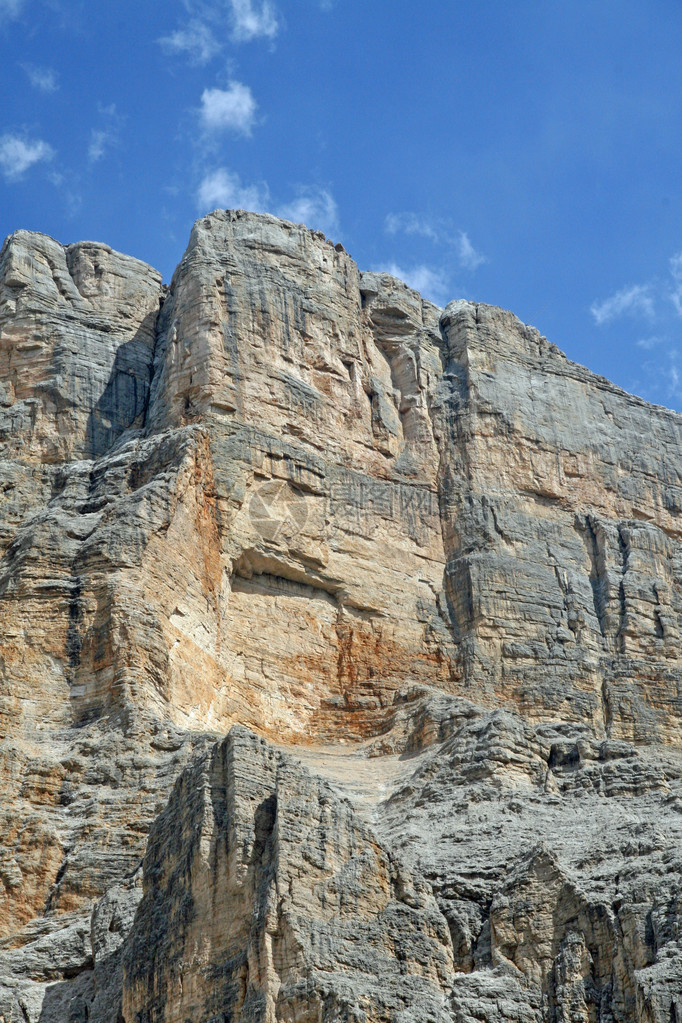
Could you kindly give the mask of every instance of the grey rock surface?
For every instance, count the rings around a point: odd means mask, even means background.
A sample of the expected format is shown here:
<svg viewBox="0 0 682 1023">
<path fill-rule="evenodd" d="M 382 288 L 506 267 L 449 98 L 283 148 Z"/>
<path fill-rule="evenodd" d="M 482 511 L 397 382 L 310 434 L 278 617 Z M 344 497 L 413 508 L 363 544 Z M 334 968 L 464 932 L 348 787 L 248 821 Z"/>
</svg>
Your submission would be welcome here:
<svg viewBox="0 0 682 1023">
<path fill-rule="evenodd" d="M 0 256 L 0 453 L 1 457 L 55 463 L 102 454 L 125 429 L 142 426 L 146 415 L 156 323 L 163 292 L 159 273 L 149 266 L 98 243 L 83 242 L 65 247 L 47 236 L 19 230 L 5 241 Z"/>
<path fill-rule="evenodd" d="M 637 399 L 568 360 L 534 330 L 507 313 L 485 306 L 456 302 L 446 307 L 441 322 L 452 360 L 442 408 L 450 430 L 443 463 L 448 586 L 469 675 L 479 690 L 510 693 L 509 701 L 526 715 L 587 719 L 604 734 L 633 741 L 676 741 L 680 708 L 677 686 L 680 591 L 680 416 Z"/>
<path fill-rule="evenodd" d="M 535 330 L 498 308 L 459 300 L 441 310 L 388 274 L 361 273 L 344 249 L 300 225 L 237 211 L 217 211 L 195 224 L 186 253 L 168 288 L 152 268 L 95 242 L 64 246 L 44 236 L 19 231 L 4 243 L 0 265 L 0 1023 L 134 1023 L 241 1020 L 666 1023 L 682 1018 L 680 926 L 682 529 L 682 416 L 645 403 L 571 362 Z"/>
<path fill-rule="evenodd" d="M 421 1019 L 448 1020 L 444 991 L 453 966 L 447 925 L 429 888 L 407 871 L 378 841 L 365 820 L 324 781 L 256 736 L 237 726 L 210 754 L 182 776 L 150 835 L 144 863 L 145 891 L 124 951 L 123 1018 L 158 1020 L 210 1019 L 222 1014 L 239 1019 L 392 1019 L 416 1013 Z"/>
</svg>

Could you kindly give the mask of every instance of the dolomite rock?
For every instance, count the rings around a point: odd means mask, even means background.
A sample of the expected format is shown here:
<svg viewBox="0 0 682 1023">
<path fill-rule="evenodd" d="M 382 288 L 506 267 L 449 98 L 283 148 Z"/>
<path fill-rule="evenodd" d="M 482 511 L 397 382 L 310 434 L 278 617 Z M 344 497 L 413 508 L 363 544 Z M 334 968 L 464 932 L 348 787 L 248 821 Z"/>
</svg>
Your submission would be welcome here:
<svg viewBox="0 0 682 1023">
<path fill-rule="evenodd" d="M 510 313 L 457 301 L 447 307 L 441 321 L 456 375 L 448 397 L 451 434 L 445 450 L 441 491 L 448 506 L 443 516 L 449 595 L 470 677 L 479 689 L 509 700 L 526 715 L 590 721 L 606 735 L 636 741 L 678 741 L 680 706 L 677 684 L 679 668 L 681 446 L 682 418 L 666 409 L 651 407 L 569 361 L 533 329 L 523 326 Z"/>
<path fill-rule="evenodd" d="M 96 988 L 95 978 L 107 977 L 108 1019 L 157 1021 L 233 1019 L 407 1020 L 667 1020 L 680 1009 L 680 923 L 679 896 L 682 784 L 680 761 L 618 742 L 595 741 L 586 728 L 573 725 L 532 726 L 507 711 L 487 711 L 461 700 L 421 695 L 422 710 L 439 723 L 444 741 L 415 749 L 409 761 L 395 755 L 367 760 L 366 752 L 299 748 L 293 756 L 238 726 L 182 774 L 151 831 L 143 866 L 142 892 L 138 878 L 107 895 L 93 915 L 93 935 L 115 915 L 119 923 L 114 938 L 93 947 L 93 963 L 71 987 L 72 1000 Z"/>
<path fill-rule="evenodd" d="M 133 1023 L 194 1020 L 574 1021 L 664 1023 L 682 1017 L 679 904 L 682 557 L 682 417 L 626 394 L 568 360 L 533 329 L 501 309 L 457 300 L 441 311 L 390 275 L 361 273 L 343 248 L 301 226 L 238 211 L 217 211 L 195 224 L 186 253 L 168 288 L 152 268 L 94 242 L 64 246 L 44 236 L 18 231 L 0 253 L 0 1017 L 0 1021 Z"/>
<path fill-rule="evenodd" d="M 220 1014 L 239 1019 L 378 1019 L 411 1018 L 448 1019 L 444 993 L 453 964 L 447 924 L 427 886 L 415 879 L 380 845 L 364 820 L 324 782 L 247 731 L 236 726 L 208 757 L 183 775 L 151 833 L 144 863 L 145 892 L 124 952 L 123 1018 L 157 1021 L 214 1018 Z"/>
<path fill-rule="evenodd" d="M 0 257 L 0 456 L 22 462 L 54 463 L 101 455 L 125 429 L 142 426 L 146 414 L 156 322 L 162 293 L 160 274 L 149 266 L 98 243 L 84 242 L 64 247 L 49 237 L 20 230 L 5 241 Z"/>
</svg>

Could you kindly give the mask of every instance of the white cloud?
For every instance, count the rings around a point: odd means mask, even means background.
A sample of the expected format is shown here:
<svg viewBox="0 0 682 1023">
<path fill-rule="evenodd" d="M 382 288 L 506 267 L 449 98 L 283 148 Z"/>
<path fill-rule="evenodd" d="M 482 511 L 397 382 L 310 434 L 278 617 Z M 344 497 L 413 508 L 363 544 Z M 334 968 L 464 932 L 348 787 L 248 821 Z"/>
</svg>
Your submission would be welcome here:
<svg viewBox="0 0 682 1023">
<path fill-rule="evenodd" d="M 118 114 L 115 104 L 99 107 L 99 112 L 103 120 L 103 126 L 91 129 L 90 143 L 88 149 L 88 159 L 91 164 L 97 162 L 103 158 L 108 149 L 118 145 L 120 128 L 124 119 Z"/>
<path fill-rule="evenodd" d="M 666 338 L 662 336 L 651 336 L 649 337 L 640 339 L 636 341 L 636 346 L 644 350 L 649 351 L 666 342 Z"/>
<path fill-rule="evenodd" d="M 655 350 L 651 352 L 651 357 L 643 362 L 640 368 L 641 375 L 632 389 L 650 401 L 679 408 L 682 397 L 682 378 L 679 367 L 679 352 L 675 341 L 669 337 L 653 338 Z M 646 344 L 642 345 L 638 342 L 639 346 L 649 351 L 650 346 Z"/>
<path fill-rule="evenodd" d="M 487 258 L 480 252 L 475 249 L 467 233 L 461 230 L 457 234 L 453 243 L 451 228 L 444 222 L 435 223 L 427 218 L 412 212 L 389 213 L 386 217 L 384 224 L 386 232 L 392 235 L 400 233 L 427 238 L 438 244 L 448 244 L 454 247 L 455 256 L 459 265 L 463 269 L 470 271 L 476 270 L 482 263 L 487 262 Z"/>
<path fill-rule="evenodd" d="M 232 37 L 234 41 L 245 42 L 260 37 L 272 39 L 276 36 L 279 29 L 279 24 L 272 4 L 265 0 L 256 4 L 251 0 L 230 0 L 232 11 Z"/>
<path fill-rule="evenodd" d="M 15 181 L 21 178 L 28 169 L 38 163 L 51 160 L 54 156 L 54 151 L 48 143 L 39 139 L 30 139 L 10 133 L 0 136 L 0 171 L 8 181 Z"/>
<path fill-rule="evenodd" d="M 335 201 L 329 190 L 309 188 L 302 190 L 296 198 L 285 204 L 274 202 L 267 183 L 243 184 L 238 174 L 224 167 L 215 169 L 203 178 L 197 192 L 197 204 L 203 212 L 218 208 L 245 209 L 253 212 L 268 213 L 296 223 L 303 223 L 309 228 L 323 231 L 328 234 L 338 231 L 338 209 Z"/>
<path fill-rule="evenodd" d="M 653 320 L 655 316 L 655 305 L 651 285 L 645 284 L 622 289 L 600 303 L 593 303 L 590 310 L 596 322 L 600 326 L 622 316 L 638 316 Z"/>
<path fill-rule="evenodd" d="M 249 87 L 232 80 L 226 90 L 215 88 L 204 90 L 201 99 L 201 120 L 204 127 L 210 130 L 231 130 L 246 135 L 250 135 L 255 120 L 257 105 Z"/>
<path fill-rule="evenodd" d="M 671 293 L 671 299 L 678 314 L 682 316 L 682 251 L 670 258 L 670 272 L 673 279 L 673 289 Z"/>
<path fill-rule="evenodd" d="M 627 316 L 643 318 L 665 324 L 670 318 L 671 304 L 678 316 L 682 316 L 682 251 L 679 251 L 669 258 L 669 278 L 657 276 L 642 284 L 624 288 L 603 301 L 593 303 L 590 310 L 598 325 L 605 324 L 618 317 Z M 636 341 L 638 347 L 649 349 L 662 339 L 651 337 Z"/>
<path fill-rule="evenodd" d="M 237 174 L 225 168 L 218 168 L 204 177 L 198 189 L 197 200 L 200 207 L 204 210 L 211 210 L 217 208 L 223 208 L 246 209 L 255 212 L 269 212 L 269 192 L 266 183 L 243 186 Z"/>
<path fill-rule="evenodd" d="M 338 231 L 338 210 L 336 202 L 327 189 L 309 190 L 302 194 L 291 202 L 278 207 L 275 213 L 284 219 L 304 224 L 308 227 L 323 231 L 329 236 Z"/>
<path fill-rule="evenodd" d="M 626 315 L 648 319 L 656 323 L 656 332 L 636 339 L 633 344 L 642 353 L 638 379 L 630 387 L 648 400 L 672 406 L 682 411 L 682 349 L 679 330 L 682 313 L 682 250 L 669 257 L 668 274 L 653 277 L 643 284 L 623 289 L 604 302 L 593 305 L 591 310 L 598 324 L 608 322 L 617 316 Z"/>
<path fill-rule="evenodd" d="M 53 69 L 29 64 L 22 64 L 21 66 L 27 76 L 32 87 L 40 91 L 47 93 L 55 92 L 59 88 L 58 75 Z"/>
<path fill-rule="evenodd" d="M 247 42 L 260 38 L 273 40 L 281 27 L 275 7 L 269 0 L 182 0 L 189 16 L 186 24 L 158 40 L 163 50 L 170 56 L 182 54 L 186 56 L 190 63 L 201 65 L 206 64 L 224 50 L 226 41 L 230 39 L 237 43 Z"/>
<path fill-rule="evenodd" d="M 440 241 L 440 233 L 430 221 L 412 212 L 403 212 L 399 213 L 389 213 L 385 219 L 385 229 L 390 234 L 404 233 L 412 235 L 417 235 L 429 238 L 434 241 Z"/>
<path fill-rule="evenodd" d="M 420 293 L 425 297 L 438 304 L 446 300 L 449 296 L 449 284 L 446 276 L 443 271 L 421 264 L 408 269 L 402 268 L 394 262 L 385 267 L 375 268 L 375 272 L 386 272 L 398 278 Z"/>
<path fill-rule="evenodd" d="M 109 140 L 109 136 L 106 130 L 97 130 L 93 129 L 91 132 L 91 140 L 88 149 L 88 158 L 91 163 L 97 162 L 104 156 Z"/>
<path fill-rule="evenodd" d="M 486 257 L 474 248 L 466 232 L 460 231 L 456 245 L 459 263 L 461 268 L 472 271 L 475 270 L 483 263 L 487 261 Z"/>
<path fill-rule="evenodd" d="M 185 28 L 179 29 L 167 36 L 160 38 L 159 42 L 165 52 L 170 55 L 186 53 L 191 63 L 201 65 L 206 64 L 221 51 L 222 46 L 215 37 L 210 27 L 200 20 L 192 19 Z"/>
<path fill-rule="evenodd" d="M 0 19 L 6 16 L 6 17 L 11 19 L 19 16 L 24 4 L 24 0 L 0 0 Z"/>
</svg>

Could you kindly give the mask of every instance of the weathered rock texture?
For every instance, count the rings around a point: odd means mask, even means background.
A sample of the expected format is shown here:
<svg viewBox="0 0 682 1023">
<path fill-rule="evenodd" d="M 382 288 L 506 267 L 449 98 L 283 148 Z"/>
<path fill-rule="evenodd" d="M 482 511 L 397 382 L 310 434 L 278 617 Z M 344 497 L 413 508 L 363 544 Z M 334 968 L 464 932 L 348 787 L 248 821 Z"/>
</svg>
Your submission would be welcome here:
<svg viewBox="0 0 682 1023">
<path fill-rule="evenodd" d="M 225 210 L 199 220 L 170 286 L 150 267 L 93 242 L 64 247 L 46 236 L 17 232 L 0 256 L 0 1022 L 166 1023 L 243 1021 L 669 1023 L 682 1019 L 681 855 L 682 417 L 626 394 L 568 360 L 533 329 L 498 308 L 460 301 L 440 310 L 388 274 L 361 274 L 349 256 L 318 233 L 266 216 Z"/>
</svg>

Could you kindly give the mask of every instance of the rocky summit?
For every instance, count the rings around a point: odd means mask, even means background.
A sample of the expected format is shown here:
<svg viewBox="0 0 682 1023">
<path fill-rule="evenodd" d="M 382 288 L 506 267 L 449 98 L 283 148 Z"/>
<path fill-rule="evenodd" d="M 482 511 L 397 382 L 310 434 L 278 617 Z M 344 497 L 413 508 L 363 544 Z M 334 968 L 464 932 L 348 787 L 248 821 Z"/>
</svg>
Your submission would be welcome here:
<svg viewBox="0 0 682 1023">
<path fill-rule="evenodd" d="M 388 274 L 362 273 L 344 249 L 300 225 L 241 211 L 217 211 L 197 222 L 170 286 L 149 266 L 92 241 L 64 246 L 43 235 L 20 231 L 5 240 L 0 259 L 0 1023 L 680 1023 L 682 1016 L 682 416 L 633 397 L 572 362 L 535 330 L 502 309 L 462 300 L 440 309 Z"/>
</svg>

